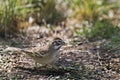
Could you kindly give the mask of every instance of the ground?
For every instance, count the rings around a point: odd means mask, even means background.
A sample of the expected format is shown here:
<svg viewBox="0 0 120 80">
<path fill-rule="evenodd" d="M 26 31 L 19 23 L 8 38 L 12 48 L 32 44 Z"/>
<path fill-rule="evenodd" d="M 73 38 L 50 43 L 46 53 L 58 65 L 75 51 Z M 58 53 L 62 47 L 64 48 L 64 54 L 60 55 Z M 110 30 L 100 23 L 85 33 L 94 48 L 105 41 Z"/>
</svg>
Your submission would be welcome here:
<svg viewBox="0 0 120 80">
<path fill-rule="evenodd" d="M 119 80 L 120 78 L 120 54 L 118 54 L 112 51 L 110 52 L 106 50 L 101 47 L 107 40 L 102 40 L 91 42 L 84 38 L 78 37 L 80 36 L 76 36 L 65 40 L 70 42 L 66 46 L 62 48 L 61 55 L 58 62 L 55 65 L 59 68 L 55 69 L 54 68 L 38 67 L 36 68 L 34 60 L 30 59 L 27 55 L 23 54 L 14 53 L 14 52 L 3 53 L 2 51 L 8 46 L 13 46 L 23 48 L 32 46 L 29 44 L 37 43 L 37 40 L 33 40 L 34 42 L 28 41 L 25 37 L 21 39 L 20 37 L 16 38 L 6 39 L 1 39 L 0 46 L 0 80 L 40 80 L 38 79 L 46 80 L 50 79 L 51 80 L 62 79 L 67 80 L 65 79 L 84 80 Z"/>
</svg>

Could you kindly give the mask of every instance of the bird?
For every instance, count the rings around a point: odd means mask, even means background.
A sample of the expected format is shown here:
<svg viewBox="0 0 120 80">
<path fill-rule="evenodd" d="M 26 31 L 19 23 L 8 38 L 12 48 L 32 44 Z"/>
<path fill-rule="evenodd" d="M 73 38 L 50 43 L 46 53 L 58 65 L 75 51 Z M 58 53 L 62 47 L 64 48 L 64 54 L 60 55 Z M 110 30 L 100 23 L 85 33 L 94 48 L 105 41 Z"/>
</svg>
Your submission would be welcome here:
<svg viewBox="0 0 120 80">
<path fill-rule="evenodd" d="M 32 49 L 24 50 L 26 49 L 13 49 L 11 50 L 19 51 L 19 53 L 25 53 L 26 54 L 36 62 L 42 65 L 50 65 L 48 64 L 52 65 L 59 59 L 60 53 L 60 48 L 64 45 L 66 44 L 61 38 L 57 37 L 55 38 L 54 38 L 52 42 L 47 45 L 45 45 L 41 47 L 39 47 Z M 11 48 L 7 49 L 10 50 L 10 49 Z"/>
</svg>

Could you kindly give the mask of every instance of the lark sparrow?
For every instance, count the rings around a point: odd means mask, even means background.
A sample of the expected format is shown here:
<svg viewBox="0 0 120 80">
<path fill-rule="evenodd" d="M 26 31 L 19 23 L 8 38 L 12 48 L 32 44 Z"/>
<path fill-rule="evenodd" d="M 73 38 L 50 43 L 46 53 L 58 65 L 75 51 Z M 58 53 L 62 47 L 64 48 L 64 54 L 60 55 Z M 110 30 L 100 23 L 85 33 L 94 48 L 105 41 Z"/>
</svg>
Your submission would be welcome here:
<svg viewBox="0 0 120 80">
<path fill-rule="evenodd" d="M 10 50 L 19 51 L 21 54 L 21 52 L 25 53 L 38 63 L 44 65 L 50 64 L 54 64 L 59 58 L 60 54 L 59 55 L 60 51 L 59 53 L 60 48 L 66 43 L 61 39 L 59 38 L 55 38 L 51 44 L 43 46 L 44 47 L 39 47 L 39 49 L 36 49 L 36 48 L 32 50 L 28 50 L 18 49 L 12 49 Z M 8 52 L 10 49 L 9 47 Z"/>
</svg>

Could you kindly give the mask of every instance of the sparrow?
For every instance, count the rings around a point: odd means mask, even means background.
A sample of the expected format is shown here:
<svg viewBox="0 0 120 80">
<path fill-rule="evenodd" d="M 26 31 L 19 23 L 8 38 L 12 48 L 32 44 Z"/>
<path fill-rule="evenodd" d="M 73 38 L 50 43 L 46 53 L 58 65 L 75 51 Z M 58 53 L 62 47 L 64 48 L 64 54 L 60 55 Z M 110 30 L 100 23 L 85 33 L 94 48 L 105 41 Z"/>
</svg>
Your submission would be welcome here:
<svg viewBox="0 0 120 80">
<path fill-rule="evenodd" d="M 50 65 L 55 63 L 59 58 L 60 54 L 60 48 L 64 45 L 66 44 L 62 39 L 57 37 L 58 38 L 54 38 L 54 40 L 50 43 L 47 45 L 47 44 L 41 47 L 39 47 L 31 49 L 26 50 L 26 49 L 11 48 L 6 49 L 6 51 L 8 51 L 12 50 L 16 52 L 17 51 L 20 53 L 25 53 L 26 54 L 36 62 L 42 65 L 46 65 L 50 64 Z"/>
</svg>

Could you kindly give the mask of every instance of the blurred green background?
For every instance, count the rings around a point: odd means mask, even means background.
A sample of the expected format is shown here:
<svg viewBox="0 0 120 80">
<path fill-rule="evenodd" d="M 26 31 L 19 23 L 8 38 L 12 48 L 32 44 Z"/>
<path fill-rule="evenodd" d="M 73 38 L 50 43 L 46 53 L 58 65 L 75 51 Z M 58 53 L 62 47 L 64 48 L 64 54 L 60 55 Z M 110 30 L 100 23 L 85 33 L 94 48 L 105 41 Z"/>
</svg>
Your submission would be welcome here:
<svg viewBox="0 0 120 80">
<path fill-rule="evenodd" d="M 55 25 L 53 26 L 59 25 L 63 22 L 65 23 L 63 24 L 67 24 L 70 23 L 68 22 L 73 20 L 74 25 L 73 26 L 73 30 L 77 35 L 84 36 L 91 40 L 101 39 L 105 38 L 107 39 L 120 34 L 119 31 L 119 21 L 120 7 L 119 5 L 120 1 L 118 0 L 76 0 L 21 0 L 0 0 L 0 36 L 3 37 L 7 36 L 8 35 L 13 35 L 20 34 L 25 27 L 28 27 L 34 24 L 43 25 L 48 25 L 46 24 Z M 75 25 L 80 23 L 83 26 L 77 25 L 77 29 Z"/>
</svg>

